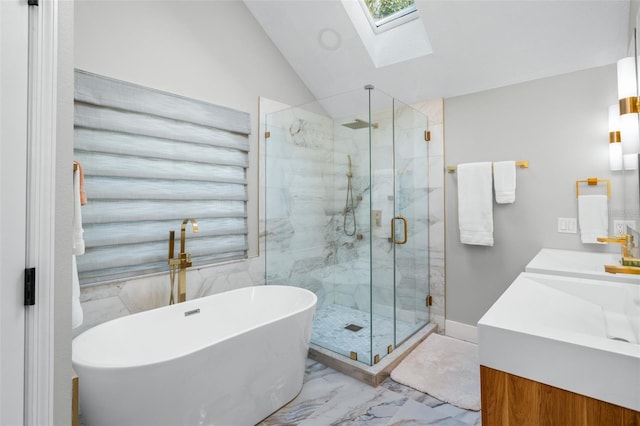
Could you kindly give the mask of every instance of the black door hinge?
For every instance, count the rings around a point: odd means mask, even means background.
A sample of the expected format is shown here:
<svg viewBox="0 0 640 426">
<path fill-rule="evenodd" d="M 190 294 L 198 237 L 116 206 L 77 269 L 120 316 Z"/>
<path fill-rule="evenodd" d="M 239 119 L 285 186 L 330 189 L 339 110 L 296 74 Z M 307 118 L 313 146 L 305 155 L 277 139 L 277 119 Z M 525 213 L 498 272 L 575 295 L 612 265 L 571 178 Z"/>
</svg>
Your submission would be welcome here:
<svg viewBox="0 0 640 426">
<path fill-rule="evenodd" d="M 28 5 L 31 6 L 39 6 L 39 0 L 28 0 Z"/>
<path fill-rule="evenodd" d="M 24 306 L 30 306 L 35 305 L 36 301 L 36 293 L 35 289 L 36 281 L 36 268 L 25 268 L 25 279 Z"/>
</svg>

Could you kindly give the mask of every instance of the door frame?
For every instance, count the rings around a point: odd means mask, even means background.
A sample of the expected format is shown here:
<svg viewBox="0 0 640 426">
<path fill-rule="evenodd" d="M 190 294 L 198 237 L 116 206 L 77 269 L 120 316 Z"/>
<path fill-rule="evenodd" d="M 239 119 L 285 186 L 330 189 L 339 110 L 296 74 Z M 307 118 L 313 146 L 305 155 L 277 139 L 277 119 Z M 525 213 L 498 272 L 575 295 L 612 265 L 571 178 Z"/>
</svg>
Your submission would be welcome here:
<svg viewBox="0 0 640 426">
<path fill-rule="evenodd" d="M 37 267 L 36 304 L 27 308 L 25 327 L 25 425 L 54 424 L 54 342 L 56 325 L 54 307 L 56 256 L 55 246 L 56 218 L 56 162 L 58 55 L 58 0 L 40 0 L 40 5 L 29 7 L 29 53 L 28 142 L 27 167 L 28 177 L 27 200 L 27 265 Z M 69 181 L 71 182 L 72 164 L 69 164 Z"/>
</svg>

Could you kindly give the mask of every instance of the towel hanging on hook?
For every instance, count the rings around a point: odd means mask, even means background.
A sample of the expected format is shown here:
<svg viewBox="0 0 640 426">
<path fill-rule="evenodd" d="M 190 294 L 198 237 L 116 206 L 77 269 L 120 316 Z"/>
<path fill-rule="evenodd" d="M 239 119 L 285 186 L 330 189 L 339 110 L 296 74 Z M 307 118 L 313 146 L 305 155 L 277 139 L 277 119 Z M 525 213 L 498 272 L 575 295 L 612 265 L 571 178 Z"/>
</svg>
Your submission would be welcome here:
<svg viewBox="0 0 640 426">
<path fill-rule="evenodd" d="M 78 172 L 79 174 L 79 181 L 80 189 L 79 187 L 80 197 L 80 205 L 82 206 L 86 205 L 87 201 L 87 197 L 84 184 L 84 174 L 83 169 L 81 165 L 78 161 L 74 160 L 73 163 L 73 169 L 74 173 Z"/>
</svg>

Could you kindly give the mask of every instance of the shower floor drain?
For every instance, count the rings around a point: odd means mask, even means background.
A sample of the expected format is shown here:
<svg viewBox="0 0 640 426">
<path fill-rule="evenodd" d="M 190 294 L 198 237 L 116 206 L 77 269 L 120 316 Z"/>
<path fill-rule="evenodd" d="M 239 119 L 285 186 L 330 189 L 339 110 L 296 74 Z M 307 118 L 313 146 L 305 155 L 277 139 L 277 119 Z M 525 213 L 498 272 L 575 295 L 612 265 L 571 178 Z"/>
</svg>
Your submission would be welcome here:
<svg viewBox="0 0 640 426">
<path fill-rule="evenodd" d="M 350 324 L 345 327 L 344 328 L 354 332 L 356 332 L 362 329 L 364 327 L 354 324 Z"/>
</svg>

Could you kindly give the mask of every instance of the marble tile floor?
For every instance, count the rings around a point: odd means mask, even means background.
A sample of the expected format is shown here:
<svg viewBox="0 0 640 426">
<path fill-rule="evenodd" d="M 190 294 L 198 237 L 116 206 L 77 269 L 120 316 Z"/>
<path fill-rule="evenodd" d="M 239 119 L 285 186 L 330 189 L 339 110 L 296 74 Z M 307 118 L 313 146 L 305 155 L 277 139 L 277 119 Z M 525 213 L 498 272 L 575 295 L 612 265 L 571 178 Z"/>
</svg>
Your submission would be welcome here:
<svg viewBox="0 0 640 426">
<path fill-rule="evenodd" d="M 396 346 L 394 342 L 394 329 L 392 319 L 377 314 L 373 314 L 373 336 L 371 332 L 371 317 L 370 313 L 334 304 L 330 304 L 316 310 L 311 340 L 316 345 L 348 357 L 351 351 L 358 353 L 358 360 L 368 365 L 371 365 L 371 350 L 382 357 L 386 354 L 388 345 Z M 399 341 L 401 341 L 411 335 L 421 327 L 424 323 L 412 324 L 397 320 L 396 324 Z M 349 323 L 362 327 L 359 331 L 352 331 L 345 328 Z"/>
<path fill-rule="evenodd" d="M 395 382 L 389 377 L 376 389 L 308 358 L 306 368 L 303 388 L 296 398 L 260 423 L 259 426 L 326 426 L 339 425 L 346 426 L 353 425 L 418 426 L 422 425 L 459 426 L 481 425 L 481 413 L 462 409 L 438 400 L 426 394 Z"/>
</svg>

